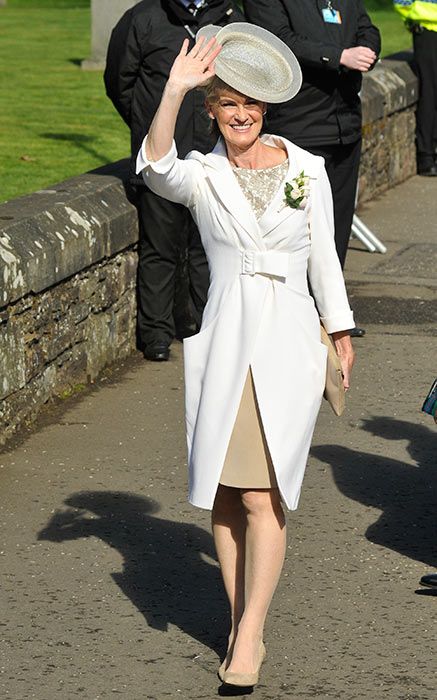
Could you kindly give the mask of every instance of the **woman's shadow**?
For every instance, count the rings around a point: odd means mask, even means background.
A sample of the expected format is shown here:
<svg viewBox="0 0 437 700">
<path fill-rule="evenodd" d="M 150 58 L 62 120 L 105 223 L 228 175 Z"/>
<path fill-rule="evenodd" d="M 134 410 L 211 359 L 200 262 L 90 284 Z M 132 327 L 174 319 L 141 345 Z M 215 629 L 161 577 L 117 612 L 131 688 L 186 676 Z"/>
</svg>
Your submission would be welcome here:
<svg viewBox="0 0 437 700">
<path fill-rule="evenodd" d="M 365 534 L 368 540 L 398 552 L 412 559 L 423 562 L 433 568 L 437 566 L 437 439 L 435 430 L 417 424 L 388 417 L 375 417 L 364 421 L 364 429 L 388 441 L 399 440 L 408 440 L 407 450 L 415 464 L 410 464 L 381 455 L 355 451 L 335 445 L 323 445 L 312 449 L 312 454 L 321 461 L 330 464 L 336 484 L 341 492 L 349 498 L 382 511 L 377 521 L 368 527 Z M 390 452 L 389 441 L 386 452 Z"/>
<path fill-rule="evenodd" d="M 56 512 L 47 525 L 38 535 L 38 539 L 57 542 L 94 536 L 103 540 L 112 547 L 116 548 L 123 558 L 122 572 L 114 572 L 110 575 L 123 592 L 144 616 L 151 627 L 166 632 L 170 622 L 219 654 L 225 646 L 227 618 L 227 603 L 224 598 L 219 567 L 205 561 L 202 555 L 216 559 L 211 535 L 196 525 L 170 521 L 155 516 L 160 509 L 159 504 L 151 499 L 126 492 L 87 491 L 74 494 L 65 501 L 68 509 Z"/>
</svg>

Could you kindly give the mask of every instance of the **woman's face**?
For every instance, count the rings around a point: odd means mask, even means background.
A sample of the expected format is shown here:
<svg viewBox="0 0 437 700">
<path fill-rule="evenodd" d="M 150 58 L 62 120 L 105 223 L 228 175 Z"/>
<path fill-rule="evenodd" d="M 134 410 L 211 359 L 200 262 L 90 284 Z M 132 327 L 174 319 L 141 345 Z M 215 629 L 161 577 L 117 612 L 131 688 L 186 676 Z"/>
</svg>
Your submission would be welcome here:
<svg viewBox="0 0 437 700">
<path fill-rule="evenodd" d="M 209 116 L 217 120 L 217 124 L 226 142 L 238 148 L 247 148 L 257 139 L 261 130 L 263 121 L 263 113 L 266 107 L 265 103 L 243 95 L 230 89 L 219 91 L 215 101 L 206 104 Z"/>
</svg>

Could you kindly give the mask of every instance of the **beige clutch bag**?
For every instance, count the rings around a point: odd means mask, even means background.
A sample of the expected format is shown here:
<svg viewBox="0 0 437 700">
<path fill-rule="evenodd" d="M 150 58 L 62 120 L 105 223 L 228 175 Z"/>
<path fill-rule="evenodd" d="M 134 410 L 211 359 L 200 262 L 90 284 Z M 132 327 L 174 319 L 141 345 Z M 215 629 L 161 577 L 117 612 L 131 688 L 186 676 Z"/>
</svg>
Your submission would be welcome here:
<svg viewBox="0 0 437 700">
<path fill-rule="evenodd" d="M 343 376 L 340 361 L 336 351 L 334 343 L 330 335 L 329 336 L 322 324 L 320 324 L 321 330 L 321 342 L 326 345 L 328 349 L 327 363 L 326 382 L 325 386 L 324 397 L 329 403 L 335 414 L 339 416 L 343 413 L 345 406 L 345 392 L 343 384 Z"/>
</svg>

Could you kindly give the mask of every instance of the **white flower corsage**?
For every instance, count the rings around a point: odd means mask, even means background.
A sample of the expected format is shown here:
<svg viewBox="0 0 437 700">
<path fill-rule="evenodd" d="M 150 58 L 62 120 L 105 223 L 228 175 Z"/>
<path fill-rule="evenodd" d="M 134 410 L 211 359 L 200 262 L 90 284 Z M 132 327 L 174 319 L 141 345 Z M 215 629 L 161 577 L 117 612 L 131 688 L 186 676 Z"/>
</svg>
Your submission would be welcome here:
<svg viewBox="0 0 437 700">
<path fill-rule="evenodd" d="M 301 173 L 292 179 L 291 183 L 286 181 L 284 191 L 285 197 L 284 204 L 294 209 L 302 208 L 303 209 L 306 205 L 310 188 L 309 182 L 311 178 L 301 171 Z"/>
</svg>

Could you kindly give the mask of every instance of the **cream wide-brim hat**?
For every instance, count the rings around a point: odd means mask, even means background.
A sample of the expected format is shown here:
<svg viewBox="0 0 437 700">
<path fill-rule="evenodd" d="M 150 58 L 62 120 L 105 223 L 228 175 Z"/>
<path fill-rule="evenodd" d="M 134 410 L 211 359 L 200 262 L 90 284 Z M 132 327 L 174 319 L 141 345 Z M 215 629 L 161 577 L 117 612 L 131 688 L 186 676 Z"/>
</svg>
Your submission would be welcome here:
<svg viewBox="0 0 437 700">
<path fill-rule="evenodd" d="M 284 42 L 267 30 L 247 22 L 236 22 L 223 27 L 212 25 L 207 25 L 198 31 L 196 38 L 203 37 L 206 43 L 214 36 L 222 48 L 215 61 L 215 72 L 217 76 L 235 90 L 249 97 L 269 103 L 278 103 L 288 101 L 296 95 L 302 85 L 302 75 L 299 63 L 293 53 Z"/>
</svg>

